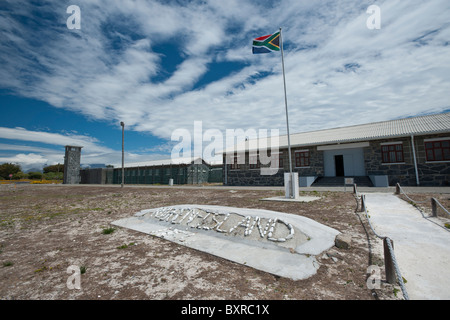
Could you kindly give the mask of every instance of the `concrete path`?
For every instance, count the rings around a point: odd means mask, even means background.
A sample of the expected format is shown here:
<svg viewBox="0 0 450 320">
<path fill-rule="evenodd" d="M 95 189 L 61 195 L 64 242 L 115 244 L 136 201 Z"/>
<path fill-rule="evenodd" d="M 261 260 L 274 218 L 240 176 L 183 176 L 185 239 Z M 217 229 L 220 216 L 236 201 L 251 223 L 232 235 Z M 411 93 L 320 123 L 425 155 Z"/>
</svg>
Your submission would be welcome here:
<svg viewBox="0 0 450 320">
<path fill-rule="evenodd" d="M 373 227 L 379 236 L 388 236 L 394 243 L 394 250 L 401 274 L 408 281 L 405 285 L 410 300 L 433 300 L 450 299 L 450 231 L 434 222 L 432 218 L 424 217 L 420 211 L 408 203 L 402 200 L 393 194 L 385 193 L 365 193 L 366 207 Z"/>
</svg>

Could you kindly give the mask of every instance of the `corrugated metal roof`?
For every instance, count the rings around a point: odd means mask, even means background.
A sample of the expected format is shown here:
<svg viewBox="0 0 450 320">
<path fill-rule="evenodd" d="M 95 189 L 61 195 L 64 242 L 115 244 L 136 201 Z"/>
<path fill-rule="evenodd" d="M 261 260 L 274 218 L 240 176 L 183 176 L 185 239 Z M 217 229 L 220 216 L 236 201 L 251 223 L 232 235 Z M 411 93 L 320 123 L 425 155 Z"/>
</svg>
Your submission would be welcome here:
<svg viewBox="0 0 450 320">
<path fill-rule="evenodd" d="M 345 143 L 370 140 L 418 135 L 450 132 L 450 113 L 437 114 L 415 117 L 393 120 L 365 124 L 314 131 L 292 134 L 290 136 L 291 147 L 307 146 L 312 145 L 322 145 L 340 143 Z M 279 148 L 284 148 L 288 146 L 287 134 L 279 137 Z M 243 145 L 237 146 L 236 150 L 240 151 L 244 150 L 248 150 L 248 141 Z M 267 145 L 270 146 L 270 141 Z"/>
<path fill-rule="evenodd" d="M 125 163 L 124 166 L 126 168 L 143 167 L 172 165 L 187 164 L 191 164 L 195 159 L 191 157 L 186 158 L 166 159 L 140 162 L 129 163 Z M 121 164 L 114 167 L 117 168 L 121 168 Z M 200 159 L 201 162 L 201 158 L 197 158 Z"/>
<path fill-rule="evenodd" d="M 185 158 L 165 159 L 149 161 L 129 163 L 125 163 L 124 168 L 150 167 L 155 166 L 166 166 L 171 165 L 190 164 L 194 162 L 194 161 L 198 159 L 199 161 L 197 162 L 202 163 L 202 158 L 186 157 Z M 205 162 L 211 165 L 213 165 L 222 164 L 222 160 L 218 161 L 206 161 L 205 159 Z M 117 168 L 121 168 L 121 164 L 120 165 L 116 165 L 113 167 Z"/>
</svg>

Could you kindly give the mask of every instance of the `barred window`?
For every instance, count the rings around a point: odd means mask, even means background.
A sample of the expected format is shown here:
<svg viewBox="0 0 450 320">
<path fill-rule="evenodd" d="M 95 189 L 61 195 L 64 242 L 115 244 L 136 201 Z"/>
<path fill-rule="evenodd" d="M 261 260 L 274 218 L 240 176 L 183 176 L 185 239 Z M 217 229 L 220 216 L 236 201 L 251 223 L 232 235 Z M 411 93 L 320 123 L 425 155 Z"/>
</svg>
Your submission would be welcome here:
<svg viewBox="0 0 450 320">
<path fill-rule="evenodd" d="M 278 156 L 278 168 L 283 169 L 284 167 L 283 157 L 283 153 L 279 153 Z M 276 164 L 274 164 L 274 167 L 276 167 Z"/>
<path fill-rule="evenodd" d="M 257 155 L 255 154 L 251 155 L 249 155 L 249 163 L 250 169 L 259 169 L 260 167 L 260 163 Z"/>
<path fill-rule="evenodd" d="M 296 167 L 308 167 L 310 164 L 310 155 L 309 151 L 296 151 L 295 154 L 295 163 Z"/>
<path fill-rule="evenodd" d="M 283 156 L 282 158 L 281 154 L 278 159 L 279 164 L 279 168 L 284 168 Z"/>
<path fill-rule="evenodd" d="M 399 143 L 400 144 L 396 144 L 382 145 L 382 162 L 385 163 L 395 163 L 404 162 L 403 148 L 403 144 Z"/>
<path fill-rule="evenodd" d="M 233 163 L 231 164 L 231 168 L 232 170 L 239 169 L 240 169 L 240 164 L 238 164 L 238 156 L 234 156 Z"/>
<path fill-rule="evenodd" d="M 440 141 L 435 141 L 425 142 L 426 157 L 427 161 L 446 161 L 450 160 L 450 140 L 444 140 Z"/>
</svg>

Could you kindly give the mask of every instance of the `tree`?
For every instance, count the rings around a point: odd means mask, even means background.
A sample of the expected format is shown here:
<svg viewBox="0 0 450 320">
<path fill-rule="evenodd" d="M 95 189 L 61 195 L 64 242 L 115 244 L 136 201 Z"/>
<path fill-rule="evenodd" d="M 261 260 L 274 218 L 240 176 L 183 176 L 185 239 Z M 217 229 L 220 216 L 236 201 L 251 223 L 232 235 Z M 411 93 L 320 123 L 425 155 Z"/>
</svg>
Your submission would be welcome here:
<svg viewBox="0 0 450 320">
<path fill-rule="evenodd" d="M 41 172 L 29 172 L 28 174 L 28 178 L 31 179 L 42 179 L 43 175 Z"/>
<path fill-rule="evenodd" d="M 55 165 L 51 165 L 43 168 L 43 173 L 56 172 L 64 172 L 64 164 L 59 164 L 59 163 Z"/>
<path fill-rule="evenodd" d="M 28 174 L 26 173 L 22 173 L 24 172 L 20 171 L 14 174 L 13 175 L 12 179 L 15 180 L 26 179 L 28 178 Z"/>
<path fill-rule="evenodd" d="M 4 163 L 0 165 L 0 178 L 7 179 L 9 179 L 9 175 L 12 174 L 14 175 L 15 174 L 21 171 L 20 165 L 18 165 L 10 163 Z"/>
<path fill-rule="evenodd" d="M 47 180 L 63 180 L 63 172 L 48 172 L 43 174 L 43 178 Z"/>
</svg>

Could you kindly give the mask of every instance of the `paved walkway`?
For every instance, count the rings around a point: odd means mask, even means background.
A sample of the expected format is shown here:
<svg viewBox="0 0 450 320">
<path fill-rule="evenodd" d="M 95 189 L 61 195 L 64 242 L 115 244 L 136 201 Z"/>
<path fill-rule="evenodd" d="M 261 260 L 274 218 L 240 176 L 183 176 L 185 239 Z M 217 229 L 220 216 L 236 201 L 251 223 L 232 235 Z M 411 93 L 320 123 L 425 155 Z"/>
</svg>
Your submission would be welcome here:
<svg viewBox="0 0 450 320">
<path fill-rule="evenodd" d="M 407 281 L 405 287 L 410 299 L 433 300 L 450 299 L 450 231 L 438 224 L 434 218 L 424 217 L 419 210 L 391 193 L 365 193 L 367 210 L 373 227 L 379 236 L 388 236 L 394 243 L 394 252 L 402 275 Z"/>
</svg>

